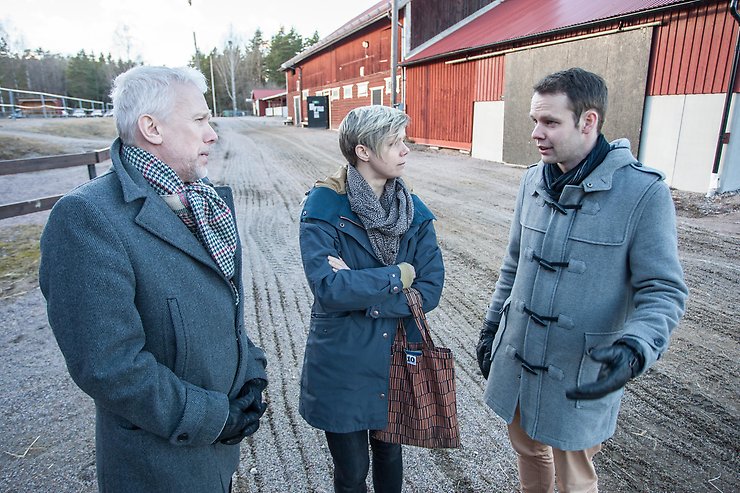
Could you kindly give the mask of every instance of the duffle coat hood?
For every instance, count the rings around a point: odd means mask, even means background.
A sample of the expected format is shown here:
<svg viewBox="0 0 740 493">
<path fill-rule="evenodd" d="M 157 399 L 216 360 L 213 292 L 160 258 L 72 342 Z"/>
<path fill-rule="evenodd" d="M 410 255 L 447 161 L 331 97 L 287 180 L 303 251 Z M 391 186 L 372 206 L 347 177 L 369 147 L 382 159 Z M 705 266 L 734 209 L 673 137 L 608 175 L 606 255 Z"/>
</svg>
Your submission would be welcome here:
<svg viewBox="0 0 740 493">
<path fill-rule="evenodd" d="M 308 194 L 301 214 L 300 246 L 304 270 L 314 298 L 302 372 L 299 412 L 310 425 L 323 430 L 337 433 L 386 428 L 388 415 L 387 398 L 391 348 L 399 318 L 406 319 L 408 338 L 418 338 L 402 288 L 400 268 L 396 265 L 384 266 L 375 256 L 366 231 L 357 215 L 351 210 L 346 191 L 346 166 L 335 176 L 317 184 Z M 417 275 L 412 286 L 422 294 L 424 311 L 428 312 L 438 305 L 443 285 L 444 267 L 433 224 L 434 216 L 418 197 L 414 196 L 414 215 L 410 228 L 401 238 L 396 263 L 407 262 L 414 266 Z M 328 256 L 341 257 L 351 269 L 333 272 L 327 260 Z"/>
<path fill-rule="evenodd" d="M 96 464 L 100 491 L 128 493 L 175 491 L 192 493 L 226 491 L 239 462 L 239 446 L 215 443 L 229 413 L 229 399 L 235 397 L 248 379 L 266 378 L 264 353 L 250 342 L 244 329 L 243 302 L 235 305 L 232 287 L 205 248 L 138 172 L 120 158 L 121 144 L 118 138 L 111 148 L 112 170 L 65 195 L 54 207 L 41 239 L 40 285 L 47 302 L 49 320 L 72 377 L 79 387 L 96 401 Z M 241 247 L 237 245 L 234 281 L 243 301 Z M 215 188 L 234 211 L 230 188 Z"/>
<path fill-rule="evenodd" d="M 544 187 L 542 162 L 528 170 L 521 182 L 512 223 L 508 248 L 486 318 L 501 323 L 493 345 L 492 364 L 485 392 L 485 402 L 510 424 L 519 402 L 522 428 L 534 439 L 563 450 L 582 450 L 602 442 L 614 433 L 623 389 L 593 401 L 567 400 L 566 389 L 595 381 L 601 365 L 586 355 L 591 348 L 610 345 L 620 338 L 629 338 L 641 346 L 648 369 L 668 347 L 670 334 L 683 314 L 687 292 L 678 258 L 674 205 L 661 173 L 643 166 L 631 155 L 629 142 L 623 139 L 611 143 L 612 148 L 602 163 L 577 186 L 566 186 L 558 204 L 549 196 Z"/>
</svg>

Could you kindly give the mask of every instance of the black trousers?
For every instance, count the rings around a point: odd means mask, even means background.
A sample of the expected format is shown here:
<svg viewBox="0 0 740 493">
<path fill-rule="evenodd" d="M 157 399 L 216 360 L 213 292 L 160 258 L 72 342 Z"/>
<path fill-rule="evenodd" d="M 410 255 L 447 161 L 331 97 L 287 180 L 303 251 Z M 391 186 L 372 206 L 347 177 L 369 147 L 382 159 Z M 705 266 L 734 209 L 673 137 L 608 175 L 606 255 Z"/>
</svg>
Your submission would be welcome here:
<svg viewBox="0 0 740 493">
<path fill-rule="evenodd" d="M 372 438 L 367 430 L 349 433 L 336 433 L 326 432 L 328 446 L 331 453 L 334 465 L 334 492 L 339 493 L 363 493 L 367 491 L 366 480 L 369 469 L 369 461 L 368 440 L 372 453 L 372 472 L 373 484 L 375 493 L 400 493 L 403 479 L 403 469 L 401 445 L 383 442 Z"/>
</svg>

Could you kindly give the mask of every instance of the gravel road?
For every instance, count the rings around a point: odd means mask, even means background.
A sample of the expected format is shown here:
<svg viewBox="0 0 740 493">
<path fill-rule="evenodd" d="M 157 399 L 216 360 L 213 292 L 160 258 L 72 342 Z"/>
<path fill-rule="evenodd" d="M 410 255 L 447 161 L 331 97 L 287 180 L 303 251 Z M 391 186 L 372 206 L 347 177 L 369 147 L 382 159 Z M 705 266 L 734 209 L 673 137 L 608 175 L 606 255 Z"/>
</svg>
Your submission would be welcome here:
<svg viewBox="0 0 740 493">
<path fill-rule="evenodd" d="M 602 492 L 739 492 L 740 434 L 738 404 L 740 285 L 740 198 L 728 197 L 729 205 L 708 210 L 697 194 L 677 194 L 680 252 L 691 293 L 687 313 L 665 357 L 647 374 L 628 386 L 617 432 L 596 458 Z M 269 409 L 261 429 L 242 444 L 242 459 L 235 483 L 235 492 L 331 492 L 331 461 L 322 433 L 308 426 L 298 415 L 299 378 L 312 297 L 303 276 L 297 238 L 301 198 L 315 180 L 333 172 L 342 163 L 336 132 L 288 127 L 268 118 L 215 119 L 220 140 L 211 156 L 211 179 L 234 188 L 237 214 L 244 250 L 247 329 L 254 342 L 265 349 L 269 362 Z M 408 181 L 437 216 L 436 225 L 448 272 L 442 302 L 429 316 L 437 344 L 450 347 L 456 355 L 458 404 L 463 447 L 455 451 L 405 448 L 405 492 L 517 492 L 515 460 L 506 438 L 505 425 L 481 401 L 484 384 L 473 355 L 480 321 L 487 305 L 505 249 L 517 186 L 523 169 L 474 159 L 456 152 L 418 148 L 409 158 Z M 93 402 L 72 384 L 47 322 L 43 300 L 37 285 L 29 281 L 28 289 L 0 299 L 0 492 L 95 492 L 94 413 Z M 49 195 L 86 178 L 73 169 L 0 179 L 1 202 Z M 45 213 L 0 222 L 0 236 L 17 224 L 43 222 Z"/>
</svg>

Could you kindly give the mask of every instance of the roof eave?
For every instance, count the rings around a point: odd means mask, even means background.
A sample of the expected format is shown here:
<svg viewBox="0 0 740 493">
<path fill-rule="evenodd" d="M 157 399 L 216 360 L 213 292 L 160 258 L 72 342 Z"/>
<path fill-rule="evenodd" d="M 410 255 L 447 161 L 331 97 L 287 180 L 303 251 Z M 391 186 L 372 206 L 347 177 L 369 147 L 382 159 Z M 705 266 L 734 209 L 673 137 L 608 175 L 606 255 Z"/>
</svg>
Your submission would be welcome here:
<svg viewBox="0 0 740 493">
<path fill-rule="evenodd" d="M 285 71 L 293 67 L 298 63 L 316 54 L 363 29 L 386 17 L 391 10 L 387 3 L 385 7 L 381 7 L 370 13 L 368 19 L 359 23 L 358 25 L 348 29 L 346 32 L 342 32 L 332 39 L 333 32 L 323 40 L 309 47 L 281 65 L 279 71 Z M 334 33 L 337 33 L 343 29 L 341 28 Z"/>
<path fill-rule="evenodd" d="M 464 48 L 448 52 L 441 53 L 419 59 L 408 61 L 401 61 L 400 66 L 407 67 L 451 57 L 493 48 L 508 44 L 525 41 L 536 38 L 570 31 L 587 27 L 591 27 L 617 20 L 624 20 L 651 14 L 665 10 L 676 9 L 702 2 L 705 0 L 690 0 L 686 2 L 675 3 L 646 10 L 629 13 L 595 20 L 531 34 L 524 36 L 503 40 L 498 42 L 485 45 Z"/>
</svg>

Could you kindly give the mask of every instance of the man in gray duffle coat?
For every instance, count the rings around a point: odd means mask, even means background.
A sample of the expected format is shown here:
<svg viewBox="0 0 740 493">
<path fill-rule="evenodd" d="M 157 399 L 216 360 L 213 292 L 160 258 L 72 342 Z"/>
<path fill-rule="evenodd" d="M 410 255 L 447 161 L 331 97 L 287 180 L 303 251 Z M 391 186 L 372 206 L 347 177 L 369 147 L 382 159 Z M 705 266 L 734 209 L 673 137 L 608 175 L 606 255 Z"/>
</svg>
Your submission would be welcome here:
<svg viewBox="0 0 740 493">
<path fill-rule="evenodd" d="M 49 320 L 74 382 L 96 402 L 96 466 L 100 492 L 227 492 L 239 460 L 241 439 L 255 432 L 266 407 L 261 397 L 267 383 L 264 352 L 252 344 L 244 330 L 241 249 L 233 211 L 233 200 L 229 188 L 213 186 L 205 179 L 209 150 L 218 138 L 209 123 L 210 112 L 203 96 L 207 86 L 203 75 L 193 68 L 136 67 L 116 78 L 112 95 L 119 138 L 111 145 L 112 170 L 65 195 L 53 208 L 41 240 L 40 285 L 47 302 Z"/>
<path fill-rule="evenodd" d="M 576 68 L 548 75 L 534 87 L 530 113 L 534 126 L 532 135 L 542 160 L 528 169 L 521 181 L 510 233 L 509 243 L 477 346 L 478 363 L 487 380 L 484 401 L 508 423 L 509 438 L 517 455 L 522 492 L 553 492 L 556 481 L 560 493 L 597 492 L 597 478 L 592 458 L 614 432 L 624 385 L 654 364 L 668 347 L 670 334 L 683 314 L 687 292 L 678 258 L 674 205 L 661 173 L 643 166 L 631 155 L 629 142 L 622 138 L 609 144 L 601 133 L 607 103 L 607 88 L 601 76 Z"/>
</svg>

